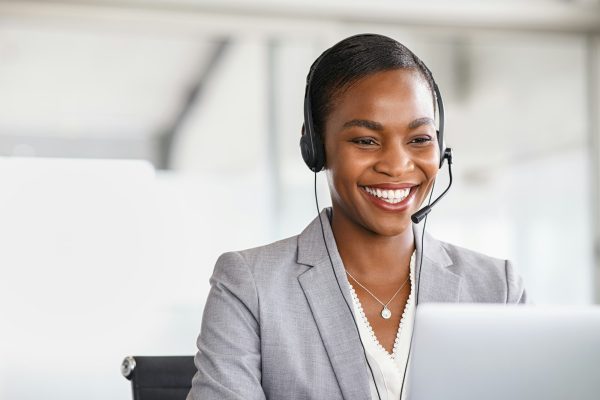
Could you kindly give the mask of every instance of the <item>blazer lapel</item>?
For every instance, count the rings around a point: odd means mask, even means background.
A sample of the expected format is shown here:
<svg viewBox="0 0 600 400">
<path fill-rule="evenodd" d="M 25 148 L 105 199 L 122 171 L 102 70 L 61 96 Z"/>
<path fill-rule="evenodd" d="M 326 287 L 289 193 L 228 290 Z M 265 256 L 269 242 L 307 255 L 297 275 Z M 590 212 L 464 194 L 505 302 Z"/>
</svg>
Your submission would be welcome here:
<svg viewBox="0 0 600 400">
<path fill-rule="evenodd" d="M 326 211 L 322 211 L 321 215 L 323 226 L 323 231 L 319 219 L 315 219 L 300 235 L 298 241 L 298 263 L 313 266 L 298 277 L 299 282 L 307 299 L 344 399 L 371 399 L 367 371 L 367 366 L 352 312 L 352 302 L 342 262 L 337 249 Z M 330 261 L 323 239 L 324 232 L 328 250 L 331 257 Z"/>
<path fill-rule="evenodd" d="M 426 233 L 423 239 L 423 246 L 421 249 L 422 237 L 422 227 L 418 225 L 413 225 L 413 230 L 415 238 L 416 250 L 416 266 L 417 296 L 418 304 L 426 302 L 459 302 L 460 298 L 460 290 L 462 278 L 450 270 L 453 262 L 440 242 Z M 423 254 L 422 267 L 420 261 Z"/>
</svg>

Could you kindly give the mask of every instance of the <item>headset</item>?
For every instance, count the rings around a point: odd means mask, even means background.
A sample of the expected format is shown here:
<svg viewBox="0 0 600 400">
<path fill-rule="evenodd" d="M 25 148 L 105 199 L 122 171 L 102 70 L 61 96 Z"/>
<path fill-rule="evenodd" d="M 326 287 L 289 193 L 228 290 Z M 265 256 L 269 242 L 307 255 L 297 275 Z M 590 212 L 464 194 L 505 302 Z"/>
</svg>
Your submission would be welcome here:
<svg viewBox="0 0 600 400">
<path fill-rule="evenodd" d="M 319 134 L 315 130 L 313 122 L 311 97 L 310 95 L 313 76 L 320 63 L 335 46 L 322 53 L 312 65 L 307 76 L 304 100 L 304 122 L 302 126 L 302 135 L 300 141 L 301 154 L 304 161 L 310 170 L 314 172 L 320 172 L 325 167 L 325 152 L 324 145 Z M 448 158 L 447 152 L 452 150 L 445 147 L 444 136 L 444 107 L 442 97 L 437 84 L 433 81 L 433 88 L 436 100 L 439 117 L 439 125 L 436 134 L 438 142 L 440 158 L 439 169 L 443 166 L 444 160 Z M 433 76 L 427 67 L 425 67 L 431 76 L 433 80 Z M 364 35 L 356 35 L 349 38 L 355 37 Z"/>
<path fill-rule="evenodd" d="M 368 360 L 364 344 L 361 339 L 359 329 L 350 305 L 345 297 L 340 283 L 335 272 L 331 255 L 327 245 L 323 223 L 321 216 L 317 193 L 317 173 L 324 169 L 326 160 L 324 145 L 320 134 L 314 129 L 311 98 L 311 86 L 314 74 L 320 63 L 337 44 L 322 53 L 311 65 L 306 81 L 304 101 L 304 121 L 302 127 L 302 135 L 300 139 L 300 146 L 302 158 L 310 170 L 314 172 L 314 190 L 316 206 L 321 228 L 324 243 L 330 262 L 333 274 L 336 280 L 338 288 L 351 315 L 363 350 L 363 354 L 374 383 L 375 381 L 373 370 Z M 433 83 L 433 87 L 438 113 L 438 128 L 436 132 L 439 150 L 439 170 L 444 165 L 444 161 L 448 159 L 449 183 L 447 187 L 432 203 L 431 200 L 435 184 L 434 180 L 427 205 L 411 216 L 412 223 L 418 224 L 425 218 L 421 240 L 421 253 L 419 271 L 417 278 L 416 297 L 416 305 L 419 305 L 419 289 L 424 250 L 424 240 L 427 217 L 432 208 L 448 191 L 452 184 L 452 149 L 445 147 L 444 134 L 444 126 L 445 120 L 443 100 L 439 89 L 430 70 L 423 63 L 423 66 L 431 76 Z M 412 348 L 412 331 L 409 350 L 401 391 L 403 390 Z M 369 36 L 373 34 L 358 34 L 343 40 L 361 36 Z M 381 400 L 379 389 L 375 383 L 378 398 Z"/>
</svg>

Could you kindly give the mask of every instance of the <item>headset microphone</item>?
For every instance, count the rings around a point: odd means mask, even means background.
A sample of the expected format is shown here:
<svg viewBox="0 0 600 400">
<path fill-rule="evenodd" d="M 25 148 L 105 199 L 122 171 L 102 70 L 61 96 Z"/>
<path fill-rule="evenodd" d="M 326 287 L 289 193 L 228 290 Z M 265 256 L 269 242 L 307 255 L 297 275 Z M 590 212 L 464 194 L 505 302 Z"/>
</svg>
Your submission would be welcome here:
<svg viewBox="0 0 600 400">
<path fill-rule="evenodd" d="M 449 183 L 447 187 L 431 204 L 427 205 L 419 210 L 411 216 L 412 222 L 416 224 L 420 223 L 429 213 L 432 209 L 435 204 L 447 193 L 450 188 L 452 184 L 452 171 L 451 167 L 452 163 L 452 148 L 446 148 L 444 152 L 443 159 L 447 159 L 448 163 L 449 179 Z"/>
</svg>

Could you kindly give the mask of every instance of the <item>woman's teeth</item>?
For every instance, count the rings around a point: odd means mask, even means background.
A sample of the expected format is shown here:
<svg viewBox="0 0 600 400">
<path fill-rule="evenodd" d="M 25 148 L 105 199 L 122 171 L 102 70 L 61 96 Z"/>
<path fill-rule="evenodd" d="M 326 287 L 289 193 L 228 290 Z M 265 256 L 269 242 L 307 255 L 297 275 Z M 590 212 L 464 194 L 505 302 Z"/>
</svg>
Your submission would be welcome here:
<svg viewBox="0 0 600 400">
<path fill-rule="evenodd" d="M 400 202 L 406 198 L 410 192 L 410 188 L 391 190 L 384 190 L 367 187 L 363 187 L 367 192 L 372 195 L 379 198 L 388 203 L 393 204 Z"/>
</svg>

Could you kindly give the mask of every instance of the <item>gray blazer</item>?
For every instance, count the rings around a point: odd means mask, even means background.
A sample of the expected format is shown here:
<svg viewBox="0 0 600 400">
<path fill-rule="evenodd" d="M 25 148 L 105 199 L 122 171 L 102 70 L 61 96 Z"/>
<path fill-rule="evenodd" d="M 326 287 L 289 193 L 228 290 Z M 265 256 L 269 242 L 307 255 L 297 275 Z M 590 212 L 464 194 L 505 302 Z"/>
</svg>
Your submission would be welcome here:
<svg viewBox="0 0 600 400">
<path fill-rule="evenodd" d="M 348 304 L 352 304 L 344 268 L 332 233 L 327 214 L 323 210 L 322 217 L 326 239 L 333 262 L 333 270 L 324 245 L 318 217 L 299 235 L 258 248 L 223 254 L 217 261 L 211 280 L 211 288 L 204 311 L 201 330 L 197 343 L 199 350 L 195 358 L 197 368 L 187 400 L 266 399 L 370 399 L 369 376 L 356 327 L 333 274 L 334 269 Z M 521 279 L 507 260 L 496 259 L 437 240 L 425 233 L 420 288 L 420 302 L 466 302 L 521 303 L 527 300 Z M 414 226 L 417 249 L 416 260 L 420 260 L 421 231 L 420 226 Z"/>
</svg>

